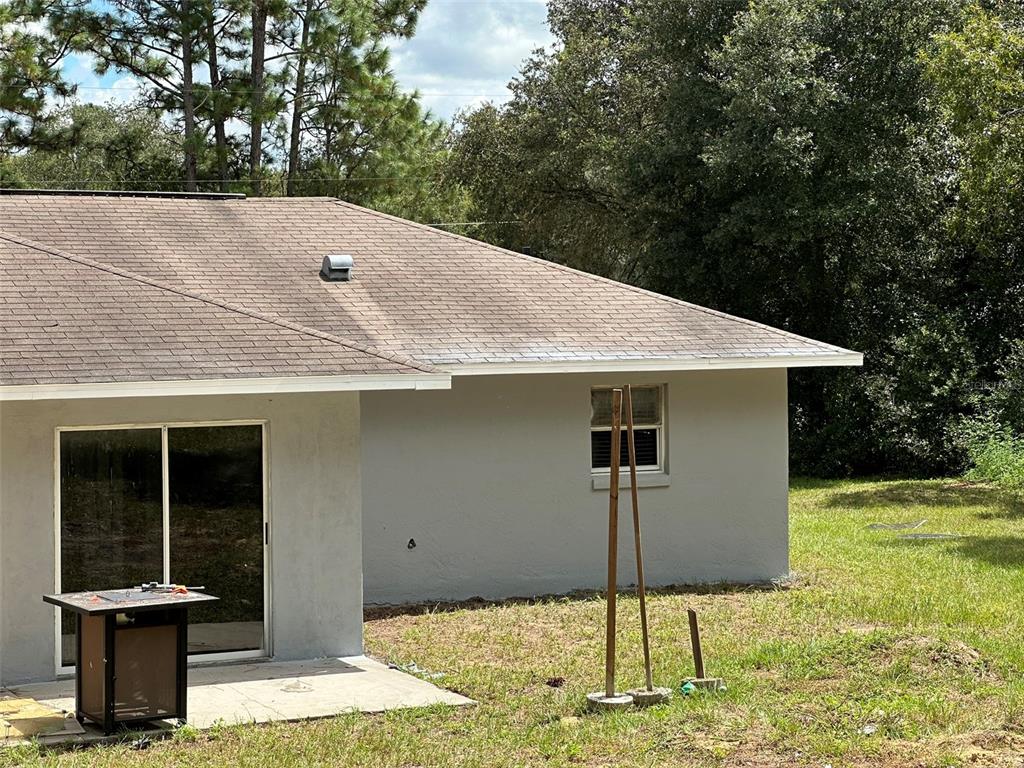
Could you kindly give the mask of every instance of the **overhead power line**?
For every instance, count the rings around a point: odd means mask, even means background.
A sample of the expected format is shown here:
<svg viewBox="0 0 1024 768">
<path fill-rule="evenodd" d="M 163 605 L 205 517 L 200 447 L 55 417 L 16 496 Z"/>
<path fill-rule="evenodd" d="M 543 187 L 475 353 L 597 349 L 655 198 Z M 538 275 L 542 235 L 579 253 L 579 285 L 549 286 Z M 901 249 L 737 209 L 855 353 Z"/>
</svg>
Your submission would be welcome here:
<svg viewBox="0 0 1024 768">
<path fill-rule="evenodd" d="M 497 221 L 480 221 L 458 222 L 440 222 L 432 223 L 431 226 L 438 227 L 465 227 L 472 226 L 495 225 L 518 225 L 524 222 L 517 220 L 499 220 Z"/>
</svg>

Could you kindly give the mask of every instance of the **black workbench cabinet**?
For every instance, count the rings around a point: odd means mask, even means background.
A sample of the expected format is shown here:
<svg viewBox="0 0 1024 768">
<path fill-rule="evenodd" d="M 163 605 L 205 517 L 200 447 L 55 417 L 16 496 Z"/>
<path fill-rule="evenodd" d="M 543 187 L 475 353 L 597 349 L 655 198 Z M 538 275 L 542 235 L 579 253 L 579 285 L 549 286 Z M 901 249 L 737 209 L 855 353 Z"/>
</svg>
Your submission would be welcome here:
<svg viewBox="0 0 1024 768">
<path fill-rule="evenodd" d="M 201 593 L 178 594 L 143 592 L 139 590 L 104 591 L 43 596 L 45 601 L 76 613 L 76 716 L 80 722 L 90 721 L 100 726 L 107 735 L 118 725 L 168 719 L 187 719 L 187 610 L 192 605 L 218 599 Z"/>
</svg>

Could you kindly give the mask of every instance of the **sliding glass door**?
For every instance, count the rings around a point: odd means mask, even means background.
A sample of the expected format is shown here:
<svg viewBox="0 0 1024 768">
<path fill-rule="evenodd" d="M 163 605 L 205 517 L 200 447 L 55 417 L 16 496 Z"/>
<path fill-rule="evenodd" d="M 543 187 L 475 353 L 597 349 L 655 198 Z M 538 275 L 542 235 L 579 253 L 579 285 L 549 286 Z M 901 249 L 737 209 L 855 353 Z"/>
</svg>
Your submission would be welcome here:
<svg viewBox="0 0 1024 768">
<path fill-rule="evenodd" d="M 190 610 L 189 649 L 194 654 L 222 653 L 262 649 L 264 630 L 264 537 L 262 428 L 258 426 L 168 428 L 169 486 L 169 553 L 171 582 L 204 587 L 222 600 L 209 605 Z"/>
<path fill-rule="evenodd" d="M 193 656 L 219 654 L 255 656 L 266 652 L 265 491 L 264 429 L 261 424 L 213 425 L 61 430 L 59 434 L 59 589 L 64 592 L 133 586 L 149 580 L 201 586 L 222 600 L 190 612 L 189 651 Z M 73 617 L 60 616 L 60 666 L 74 665 Z"/>
<path fill-rule="evenodd" d="M 157 428 L 60 433 L 60 590 L 66 592 L 116 587 L 163 580 L 163 533 L 161 431 Z M 74 614 L 61 611 L 61 666 L 74 665 Z"/>
</svg>

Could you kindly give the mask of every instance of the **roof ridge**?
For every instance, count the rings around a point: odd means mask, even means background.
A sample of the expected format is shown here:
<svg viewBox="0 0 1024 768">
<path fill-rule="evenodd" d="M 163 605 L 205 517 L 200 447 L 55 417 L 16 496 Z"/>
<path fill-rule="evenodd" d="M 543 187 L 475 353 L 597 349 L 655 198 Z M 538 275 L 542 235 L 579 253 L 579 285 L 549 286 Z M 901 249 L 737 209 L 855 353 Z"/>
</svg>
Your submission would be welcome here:
<svg viewBox="0 0 1024 768">
<path fill-rule="evenodd" d="M 439 369 L 420 361 L 383 351 L 278 317 L 228 303 L 191 291 L 166 284 L 148 277 L 17 236 L 0 229 L 0 238 L 29 248 L 144 284 L 232 312 L 349 348 L 356 351 L 419 370 L 425 373 L 438 373 Z"/>
<path fill-rule="evenodd" d="M 748 325 L 777 334 L 785 338 L 805 342 L 834 352 L 851 353 L 851 350 L 807 337 L 753 320 L 724 312 L 598 275 L 555 262 L 521 253 L 479 240 L 471 238 L 361 206 L 333 197 L 332 202 L 339 205 L 368 213 L 372 215 L 409 226 L 470 243 L 536 263 L 546 267 L 577 275 L 599 282 L 612 285 L 675 305 L 682 306 L 708 314 Z"/>
</svg>

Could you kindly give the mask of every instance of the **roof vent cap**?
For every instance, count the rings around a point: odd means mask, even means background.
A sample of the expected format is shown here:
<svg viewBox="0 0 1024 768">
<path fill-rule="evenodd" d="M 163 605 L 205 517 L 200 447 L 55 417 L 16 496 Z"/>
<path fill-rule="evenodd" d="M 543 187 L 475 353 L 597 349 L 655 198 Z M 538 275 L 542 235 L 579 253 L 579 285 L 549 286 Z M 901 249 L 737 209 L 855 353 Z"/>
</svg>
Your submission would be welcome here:
<svg viewBox="0 0 1024 768">
<path fill-rule="evenodd" d="M 349 281 L 352 277 L 352 271 L 354 264 L 352 256 L 345 254 L 332 254 L 324 257 L 320 273 L 325 280 L 332 281 Z"/>
</svg>

